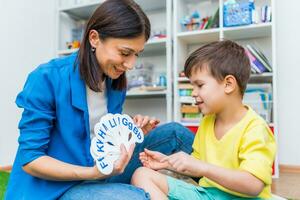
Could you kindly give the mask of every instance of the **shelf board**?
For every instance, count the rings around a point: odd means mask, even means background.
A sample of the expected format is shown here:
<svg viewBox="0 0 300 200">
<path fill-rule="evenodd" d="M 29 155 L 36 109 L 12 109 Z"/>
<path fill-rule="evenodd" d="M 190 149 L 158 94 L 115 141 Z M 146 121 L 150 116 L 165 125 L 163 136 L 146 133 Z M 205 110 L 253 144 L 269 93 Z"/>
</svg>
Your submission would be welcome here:
<svg viewBox="0 0 300 200">
<path fill-rule="evenodd" d="M 186 77 L 179 77 L 177 78 L 178 82 L 190 82 L 190 80 Z"/>
<path fill-rule="evenodd" d="M 101 1 L 95 1 L 81 4 L 69 6 L 59 8 L 59 12 L 63 12 L 77 19 L 83 19 L 85 20 L 89 18 L 90 16 L 101 3 L 105 1 L 103 0 L 99 0 Z"/>
<path fill-rule="evenodd" d="M 201 43 L 206 43 L 219 40 L 219 37 L 220 29 L 218 28 L 214 29 L 200 30 L 194 31 L 190 31 L 177 33 L 178 40 L 179 39 L 180 39 L 190 44 Z"/>
<path fill-rule="evenodd" d="M 249 81 L 250 83 L 257 82 L 263 82 L 272 83 L 273 75 L 273 73 L 271 72 L 264 72 L 266 73 L 256 74 L 251 74 L 250 77 Z"/>
<path fill-rule="evenodd" d="M 150 54 L 154 52 L 160 52 L 164 51 L 165 54 L 166 44 L 166 38 L 162 38 L 160 39 L 150 39 L 145 45 L 144 52 L 142 52 L 142 55 L 146 55 L 146 54 L 150 53 Z"/>
<path fill-rule="evenodd" d="M 270 23 L 250 24 L 252 25 L 233 27 L 225 27 L 223 28 L 224 32 L 224 38 L 227 39 L 237 40 L 238 39 L 245 39 L 261 37 L 267 37 L 271 36 L 272 30 L 272 22 L 268 22 Z"/>
<path fill-rule="evenodd" d="M 193 126 L 198 127 L 200 122 L 201 121 L 197 122 L 188 122 L 180 121 L 180 123 L 184 126 Z"/>
<path fill-rule="evenodd" d="M 165 9 L 166 7 L 166 1 L 158 0 L 135 0 L 136 3 L 140 5 L 143 10 L 147 12 L 147 11 L 151 11 L 156 10 Z"/>
<path fill-rule="evenodd" d="M 166 47 L 166 38 L 162 38 L 160 39 L 156 39 L 150 40 L 146 43 L 145 47 L 145 51 L 147 52 L 149 51 L 153 51 L 164 50 Z M 60 55 L 68 55 L 73 53 L 77 51 L 79 49 L 77 48 L 75 49 L 70 49 L 58 50 L 57 54 Z"/>
<path fill-rule="evenodd" d="M 158 97 L 162 97 L 166 96 L 166 90 L 161 90 L 163 91 L 131 91 L 133 92 L 129 91 L 127 92 L 126 97 L 133 98 L 147 98 Z"/>
<path fill-rule="evenodd" d="M 87 20 L 100 4 L 104 2 L 104 0 L 96 0 L 91 2 L 79 4 L 77 5 L 65 6 L 58 9 L 60 11 L 58 12 L 63 12 L 75 18 L 76 19 L 80 19 Z M 140 5 L 143 10 L 147 12 L 148 11 L 157 10 L 166 8 L 166 4 L 165 1 L 157 0 L 150 0 L 152 1 L 146 0 L 136 0 L 136 2 Z"/>
<path fill-rule="evenodd" d="M 71 49 L 59 50 L 58 49 L 57 54 L 62 56 L 63 55 L 68 55 L 73 53 L 79 50 L 78 49 L 78 48 L 74 49 Z"/>
</svg>

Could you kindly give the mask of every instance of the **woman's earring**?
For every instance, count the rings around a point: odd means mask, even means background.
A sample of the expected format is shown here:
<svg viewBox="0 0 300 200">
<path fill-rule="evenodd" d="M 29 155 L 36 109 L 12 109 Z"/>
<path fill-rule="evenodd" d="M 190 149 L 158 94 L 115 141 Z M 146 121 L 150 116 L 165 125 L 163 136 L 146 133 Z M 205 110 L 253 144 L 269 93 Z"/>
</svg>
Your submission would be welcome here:
<svg viewBox="0 0 300 200">
<path fill-rule="evenodd" d="M 92 47 L 91 50 L 93 53 L 97 50 L 96 49 L 95 47 Z"/>
</svg>

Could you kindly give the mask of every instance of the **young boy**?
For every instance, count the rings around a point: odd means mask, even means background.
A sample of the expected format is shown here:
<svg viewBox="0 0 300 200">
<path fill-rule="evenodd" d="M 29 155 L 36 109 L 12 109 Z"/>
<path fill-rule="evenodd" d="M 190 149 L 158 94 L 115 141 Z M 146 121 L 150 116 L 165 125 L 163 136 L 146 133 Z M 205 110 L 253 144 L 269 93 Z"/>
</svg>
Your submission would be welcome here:
<svg viewBox="0 0 300 200">
<path fill-rule="evenodd" d="M 137 169 L 132 178 L 132 184 L 142 188 L 155 200 L 164 199 L 189 200 L 198 199 L 221 200 L 247 198 L 265 199 L 271 197 L 272 165 L 275 155 L 276 146 L 273 135 L 265 121 L 248 106 L 243 104 L 242 100 L 250 74 L 250 65 L 249 60 L 242 47 L 231 41 L 220 41 L 203 46 L 191 54 L 187 60 L 184 68 L 185 74 L 189 77 L 193 87 L 192 95 L 195 99 L 200 110 L 205 115 L 195 137 L 193 145 L 193 151 L 191 155 L 181 152 L 168 156 L 147 149 L 139 155 L 144 167 Z M 168 169 L 188 176 L 200 178 L 199 186 L 195 186 L 162 174 L 155 170 Z"/>
</svg>

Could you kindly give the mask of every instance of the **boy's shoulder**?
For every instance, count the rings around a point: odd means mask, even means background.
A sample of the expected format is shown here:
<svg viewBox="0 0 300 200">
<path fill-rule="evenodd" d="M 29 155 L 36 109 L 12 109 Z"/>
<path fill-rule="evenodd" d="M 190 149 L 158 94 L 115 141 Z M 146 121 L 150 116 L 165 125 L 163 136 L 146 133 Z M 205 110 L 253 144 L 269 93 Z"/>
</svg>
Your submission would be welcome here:
<svg viewBox="0 0 300 200">
<path fill-rule="evenodd" d="M 269 127 L 266 121 L 254 110 L 249 106 L 247 106 L 248 108 L 247 115 L 247 119 L 249 127 L 249 128 L 259 126 Z"/>
</svg>

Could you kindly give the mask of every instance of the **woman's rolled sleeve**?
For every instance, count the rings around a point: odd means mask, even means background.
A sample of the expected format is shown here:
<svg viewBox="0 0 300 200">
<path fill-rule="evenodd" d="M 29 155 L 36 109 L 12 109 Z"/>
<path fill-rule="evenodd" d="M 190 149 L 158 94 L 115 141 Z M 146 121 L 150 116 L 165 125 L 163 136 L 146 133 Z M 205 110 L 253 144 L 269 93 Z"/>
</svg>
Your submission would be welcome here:
<svg viewBox="0 0 300 200">
<path fill-rule="evenodd" d="M 26 82 L 22 92 L 17 96 L 16 101 L 17 106 L 24 109 L 22 115 L 19 125 L 20 135 L 18 140 L 19 144 L 19 152 L 21 165 L 24 165 L 36 159 L 41 156 L 46 155 L 47 150 L 50 136 L 50 133 L 54 123 L 55 117 L 55 108 L 53 90 L 52 86 L 51 81 L 48 77 L 48 69 L 38 68 L 30 74 Z"/>
</svg>

